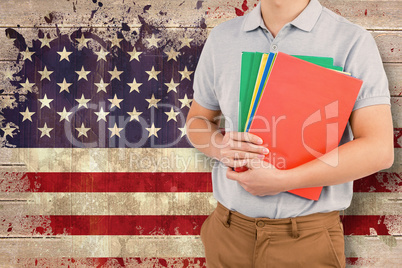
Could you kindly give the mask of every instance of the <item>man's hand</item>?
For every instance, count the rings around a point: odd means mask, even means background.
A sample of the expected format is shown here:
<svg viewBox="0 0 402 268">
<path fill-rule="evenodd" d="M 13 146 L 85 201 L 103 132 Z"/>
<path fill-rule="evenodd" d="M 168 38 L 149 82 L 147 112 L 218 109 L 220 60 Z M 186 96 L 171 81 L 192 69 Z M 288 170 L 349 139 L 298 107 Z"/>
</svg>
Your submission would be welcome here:
<svg viewBox="0 0 402 268">
<path fill-rule="evenodd" d="M 286 171 L 277 169 L 269 163 L 259 158 L 255 158 L 241 161 L 245 162 L 240 164 L 247 166 L 249 170 L 242 172 L 236 172 L 229 168 L 228 167 L 226 175 L 228 179 L 237 181 L 245 190 L 253 195 L 260 196 L 271 195 L 275 195 L 281 192 L 288 191 L 287 186 Z"/>
<path fill-rule="evenodd" d="M 218 145 L 220 149 L 220 155 L 219 159 L 222 163 L 231 168 L 244 166 L 246 164 L 245 160 L 258 159 L 264 159 L 265 155 L 269 153 L 269 150 L 260 144 L 264 144 L 263 143 L 262 139 L 255 135 L 250 133 L 242 132 L 227 132 L 224 136 L 222 142 Z"/>
</svg>

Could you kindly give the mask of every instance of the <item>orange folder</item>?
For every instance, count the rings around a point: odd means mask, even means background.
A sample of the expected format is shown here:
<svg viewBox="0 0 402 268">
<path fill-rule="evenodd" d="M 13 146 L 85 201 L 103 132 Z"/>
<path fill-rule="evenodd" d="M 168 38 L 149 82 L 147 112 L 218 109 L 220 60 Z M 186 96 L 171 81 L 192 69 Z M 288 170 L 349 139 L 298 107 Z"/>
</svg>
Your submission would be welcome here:
<svg viewBox="0 0 402 268">
<path fill-rule="evenodd" d="M 265 145 L 270 151 L 265 160 L 279 169 L 290 169 L 313 160 L 338 147 L 341 138 L 346 126 L 362 83 L 359 79 L 307 62 L 283 53 L 279 52 L 276 59 L 258 107 L 252 121 L 249 132 L 257 135 L 263 139 Z M 323 187 L 313 187 L 293 190 L 288 192 L 313 200 L 318 200 Z M 326 163 L 335 165 L 337 163 Z"/>
</svg>

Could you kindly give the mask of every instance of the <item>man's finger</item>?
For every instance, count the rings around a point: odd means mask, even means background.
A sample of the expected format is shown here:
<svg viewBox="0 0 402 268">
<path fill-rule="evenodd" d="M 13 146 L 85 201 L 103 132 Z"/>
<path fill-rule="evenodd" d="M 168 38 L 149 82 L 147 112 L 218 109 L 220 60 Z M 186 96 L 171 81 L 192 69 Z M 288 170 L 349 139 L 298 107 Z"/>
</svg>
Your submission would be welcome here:
<svg viewBox="0 0 402 268">
<path fill-rule="evenodd" d="M 259 144 L 257 145 L 263 144 L 263 140 L 259 137 L 256 135 L 246 132 L 241 132 L 231 131 L 233 132 L 229 132 L 229 137 L 233 140 L 240 141 L 244 141 L 249 142 L 255 144 Z"/>
<path fill-rule="evenodd" d="M 227 169 L 226 176 L 227 178 L 232 180 L 239 181 L 240 179 L 241 173 L 235 171 L 231 168 L 230 167 Z"/>
</svg>

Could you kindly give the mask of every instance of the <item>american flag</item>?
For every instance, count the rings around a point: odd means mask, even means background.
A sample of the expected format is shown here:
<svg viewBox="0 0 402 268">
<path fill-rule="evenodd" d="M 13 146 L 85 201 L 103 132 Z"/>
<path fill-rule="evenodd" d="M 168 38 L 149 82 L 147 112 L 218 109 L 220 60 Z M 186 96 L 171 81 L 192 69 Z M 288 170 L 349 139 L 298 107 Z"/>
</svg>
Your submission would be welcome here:
<svg viewBox="0 0 402 268">
<path fill-rule="evenodd" d="M 30 48 L 16 31 L 8 28 L 8 35 L 20 50 L 19 60 L 22 66 L 18 73 L 12 74 L 8 68 L 3 73 L 17 91 L 3 96 L 2 123 L 2 163 L 13 163 L 14 167 L 1 175 L 2 206 L 1 211 L 3 244 L 7 245 L 1 251 L 4 262 L 26 267 L 76 265 L 80 267 L 157 266 L 204 266 L 203 251 L 198 235 L 202 223 L 214 205 L 211 195 L 210 162 L 191 148 L 185 133 L 185 119 L 192 101 L 192 78 L 203 43 L 184 34 L 168 39 L 156 29 L 142 28 L 132 32 L 138 36 L 135 42 L 127 41 L 121 32 L 117 32 L 106 41 L 90 31 L 77 30 L 72 33 L 53 36 L 45 32 L 40 32 Z"/>
<path fill-rule="evenodd" d="M 2 88 L 1 103 L 1 156 L 2 170 L 0 180 L 1 201 L 0 214 L 1 237 L 0 260 L 4 267 L 206 267 L 199 233 L 202 223 L 215 206 L 210 178 L 211 162 L 190 146 L 184 129 L 185 119 L 192 101 L 192 81 L 196 65 L 206 37 L 205 29 L 187 36 L 185 32 L 175 35 L 167 35 L 155 28 L 145 26 L 132 31 L 134 38 L 130 39 L 121 31 L 113 32 L 108 39 L 89 30 L 78 29 L 68 34 L 51 34 L 40 31 L 30 47 L 18 31 L 7 29 L 7 35 L 19 50 L 18 71 L 14 72 L 11 66 L 1 71 L 2 78 L 10 83 L 12 89 Z M 377 173 L 355 183 L 355 196 L 352 207 L 342 217 L 345 227 L 346 253 L 349 264 L 384 265 L 395 263 L 400 245 L 397 235 L 401 233 L 401 209 L 393 205 L 392 200 L 398 200 L 401 181 L 400 171 Z M 400 148 L 399 135 L 396 131 L 396 147 Z M 376 251 L 382 252 L 387 257 L 376 255 Z M 194 35 L 202 36 L 196 41 Z"/>
</svg>

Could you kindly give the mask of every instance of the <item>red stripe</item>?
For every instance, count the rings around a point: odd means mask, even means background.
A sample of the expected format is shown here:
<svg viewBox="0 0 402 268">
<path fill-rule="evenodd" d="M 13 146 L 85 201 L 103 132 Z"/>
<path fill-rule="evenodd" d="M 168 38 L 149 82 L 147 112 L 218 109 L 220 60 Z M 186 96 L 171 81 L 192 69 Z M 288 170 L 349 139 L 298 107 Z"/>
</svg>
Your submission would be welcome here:
<svg viewBox="0 0 402 268">
<path fill-rule="evenodd" d="M 346 216 L 341 216 L 342 221 L 344 226 L 344 234 L 347 235 L 390 235 L 390 227 L 394 226 L 399 225 L 402 220 L 402 216 L 398 215 L 381 216 L 377 215 L 348 215 Z"/>
<path fill-rule="evenodd" d="M 364 178 L 354 181 L 354 192 L 400 192 L 402 188 L 402 173 L 397 173 L 379 172 L 374 174 L 373 174 Z"/>
<path fill-rule="evenodd" d="M 62 263 L 63 267 L 81 265 L 87 267 L 97 267 L 101 268 L 110 267 L 135 267 L 132 265 L 139 265 L 149 267 L 179 267 L 183 268 L 192 267 L 197 267 L 201 268 L 206 267 L 206 262 L 205 258 L 140 258 L 136 257 L 118 258 L 92 258 L 88 257 L 76 258 L 71 258 L 65 257 L 63 258 L 20 258 L 16 259 L 17 264 L 26 265 L 25 267 L 47 267 Z M 360 268 L 362 264 L 369 265 L 375 265 L 381 258 L 367 258 L 349 257 L 345 259 L 347 265 L 359 265 Z"/>
<path fill-rule="evenodd" d="M 62 257 L 60 258 L 19 258 L 15 261 L 22 267 L 55 267 L 72 267 L 95 267 L 99 268 L 114 267 L 179 267 L 183 268 L 192 267 L 197 267 L 201 268 L 206 267 L 206 263 L 205 258 L 141 258 L 137 257 L 117 258 L 94 258 L 86 257 L 76 258 Z"/>
<path fill-rule="evenodd" d="M 181 173 L 26 173 L 4 172 L 0 179 L 0 192 L 212 192 L 212 187 L 211 174 L 207 172 Z M 402 186 L 402 173 L 397 173 L 380 172 L 358 180 L 354 181 L 354 192 L 399 192 Z"/>
<path fill-rule="evenodd" d="M 203 215 L 177 216 L 152 216 L 114 215 L 100 216 L 96 215 L 84 216 L 69 216 L 59 215 L 45 216 L 38 215 L 32 216 L 20 217 L 20 221 L 25 225 L 18 227 L 14 218 L 3 222 L 3 226 L 7 226 L 8 222 L 13 222 L 5 235 L 8 236 L 33 234 L 38 235 L 121 235 L 199 235 L 201 226 L 207 216 Z M 402 216 L 366 216 L 348 215 L 346 216 L 341 216 L 344 226 L 345 235 L 390 235 L 389 230 L 389 226 L 394 226 L 402 220 Z M 39 225 L 29 223 L 37 223 L 40 222 L 42 227 L 35 227 Z M 22 229 L 24 234 L 18 233 Z M 30 228 L 26 226 L 36 226 Z"/>
<path fill-rule="evenodd" d="M 199 173 L 118 173 L 52 173 L 16 173 L 4 173 L 0 181 L 0 191 L 3 192 L 212 192 L 212 186 L 211 175 L 209 172 Z"/>
</svg>

